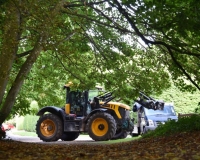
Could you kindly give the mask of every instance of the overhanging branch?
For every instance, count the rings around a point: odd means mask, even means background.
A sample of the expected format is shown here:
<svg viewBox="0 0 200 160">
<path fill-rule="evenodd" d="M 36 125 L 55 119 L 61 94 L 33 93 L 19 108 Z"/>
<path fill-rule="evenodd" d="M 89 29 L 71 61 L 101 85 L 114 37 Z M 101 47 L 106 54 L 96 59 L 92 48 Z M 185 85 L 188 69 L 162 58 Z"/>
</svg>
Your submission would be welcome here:
<svg viewBox="0 0 200 160">
<path fill-rule="evenodd" d="M 20 58 L 28 55 L 32 53 L 33 51 L 33 49 L 32 49 L 30 50 L 29 50 L 25 52 L 18 54 L 17 53 L 17 58 Z"/>
<path fill-rule="evenodd" d="M 135 32 L 147 45 L 151 44 L 156 45 L 162 45 L 167 48 L 168 52 L 170 55 L 172 59 L 177 66 L 182 72 L 190 81 L 196 88 L 200 90 L 200 86 L 194 81 L 193 80 L 191 77 L 185 70 L 182 66 L 176 59 L 173 55 L 172 49 L 180 52 L 181 51 L 176 48 L 169 45 L 164 42 L 160 41 L 152 41 L 144 37 L 144 36 L 139 30 L 136 26 L 135 24 L 129 16 L 129 15 L 126 11 L 121 5 L 118 1 L 119 0 L 113 0 L 116 5 L 116 7 L 121 14 L 125 17 Z M 115 5 L 113 4 L 108 0 L 106 1 L 113 6 Z M 200 56 L 199 54 L 195 54 L 195 56 Z M 192 55 L 192 54 L 193 53 L 189 54 Z"/>
</svg>

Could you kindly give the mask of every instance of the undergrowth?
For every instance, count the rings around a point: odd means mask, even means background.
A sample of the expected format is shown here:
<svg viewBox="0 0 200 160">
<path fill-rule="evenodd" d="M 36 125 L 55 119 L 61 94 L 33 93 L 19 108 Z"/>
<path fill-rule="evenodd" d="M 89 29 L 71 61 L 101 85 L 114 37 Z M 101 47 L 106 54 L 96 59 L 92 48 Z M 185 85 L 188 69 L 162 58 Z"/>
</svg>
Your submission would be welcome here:
<svg viewBox="0 0 200 160">
<path fill-rule="evenodd" d="M 156 129 L 152 131 L 149 131 L 141 137 L 146 138 L 148 138 L 162 136 L 166 136 L 182 132 L 187 132 L 200 131 L 200 115 L 193 115 L 189 117 L 183 117 L 178 119 L 178 121 L 172 120 L 168 121 L 164 124 L 160 124 Z"/>
</svg>

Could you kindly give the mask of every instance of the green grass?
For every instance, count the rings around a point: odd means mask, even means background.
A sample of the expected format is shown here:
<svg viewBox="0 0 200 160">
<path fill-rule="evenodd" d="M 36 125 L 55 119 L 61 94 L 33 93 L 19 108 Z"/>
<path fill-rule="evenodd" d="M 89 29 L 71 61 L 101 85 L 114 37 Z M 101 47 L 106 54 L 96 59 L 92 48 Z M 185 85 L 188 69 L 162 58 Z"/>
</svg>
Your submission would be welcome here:
<svg viewBox="0 0 200 160">
<path fill-rule="evenodd" d="M 141 136 L 137 137 L 135 137 L 123 139 L 114 140 L 104 141 L 99 142 L 99 143 L 108 144 L 120 143 L 125 142 L 136 140 L 141 138 Z"/>
</svg>

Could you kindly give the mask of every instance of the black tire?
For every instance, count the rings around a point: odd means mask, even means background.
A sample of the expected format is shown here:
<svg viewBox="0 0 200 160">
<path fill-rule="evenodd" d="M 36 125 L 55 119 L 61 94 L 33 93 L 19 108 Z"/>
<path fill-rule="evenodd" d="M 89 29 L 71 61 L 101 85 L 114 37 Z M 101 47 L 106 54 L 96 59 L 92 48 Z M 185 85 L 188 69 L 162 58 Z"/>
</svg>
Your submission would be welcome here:
<svg viewBox="0 0 200 160">
<path fill-rule="evenodd" d="M 41 116 L 37 122 L 36 127 L 36 132 L 39 138 L 42 140 L 47 142 L 56 141 L 61 138 L 61 137 L 63 133 L 63 124 L 60 118 L 57 116 L 53 114 L 45 114 Z"/>
<path fill-rule="evenodd" d="M 91 138 L 96 141 L 106 141 L 112 139 L 116 132 L 116 124 L 115 120 L 110 114 L 103 112 L 98 112 L 96 113 L 90 117 L 86 126 L 88 133 Z"/>
<path fill-rule="evenodd" d="M 126 138 L 128 134 L 127 131 L 120 129 L 118 129 L 112 139 L 112 140 L 121 139 L 122 139 Z"/>
<path fill-rule="evenodd" d="M 141 133 L 141 127 L 138 127 L 138 135 L 142 134 Z"/>
<path fill-rule="evenodd" d="M 72 141 L 78 138 L 79 136 L 79 132 L 67 132 L 63 133 L 63 134 L 61 138 L 62 141 Z"/>
</svg>

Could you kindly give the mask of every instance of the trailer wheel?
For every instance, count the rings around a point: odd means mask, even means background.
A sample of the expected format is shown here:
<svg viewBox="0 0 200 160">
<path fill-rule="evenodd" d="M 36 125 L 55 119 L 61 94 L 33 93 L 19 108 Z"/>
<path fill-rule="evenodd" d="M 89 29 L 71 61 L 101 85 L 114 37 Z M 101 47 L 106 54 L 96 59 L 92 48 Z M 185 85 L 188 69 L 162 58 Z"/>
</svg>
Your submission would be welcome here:
<svg viewBox="0 0 200 160">
<path fill-rule="evenodd" d="M 128 134 L 127 131 L 120 129 L 118 129 L 112 139 L 112 140 L 121 139 L 122 139 L 126 138 Z"/>
<path fill-rule="evenodd" d="M 63 134 L 61 138 L 62 141 L 72 141 L 78 138 L 79 134 L 79 132 L 67 132 L 63 133 Z"/>
<path fill-rule="evenodd" d="M 56 141 L 61 138 L 61 137 L 63 133 L 63 125 L 61 119 L 57 116 L 53 114 L 45 114 L 41 116 L 37 122 L 36 127 L 36 132 L 39 138 L 42 140 L 47 142 Z"/>
<path fill-rule="evenodd" d="M 104 141 L 109 140 L 115 135 L 116 129 L 116 124 L 115 120 L 110 114 L 103 112 L 98 112 L 96 113 L 90 117 L 86 126 L 88 133 L 91 138 L 96 141 Z"/>
</svg>

